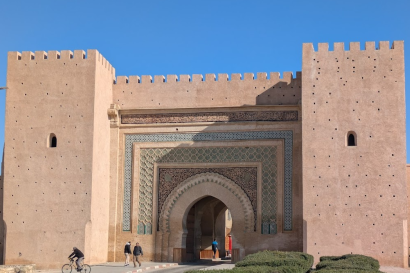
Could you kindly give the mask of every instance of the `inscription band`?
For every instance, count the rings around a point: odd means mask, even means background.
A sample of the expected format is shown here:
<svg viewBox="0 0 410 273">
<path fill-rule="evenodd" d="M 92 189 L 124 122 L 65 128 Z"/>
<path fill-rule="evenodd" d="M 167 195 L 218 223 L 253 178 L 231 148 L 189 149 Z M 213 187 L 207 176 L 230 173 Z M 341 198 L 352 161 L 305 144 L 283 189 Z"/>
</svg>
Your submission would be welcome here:
<svg viewBox="0 0 410 273">
<path fill-rule="evenodd" d="M 129 114 L 121 116 L 121 124 L 145 124 L 168 123 L 183 123 L 206 122 L 233 122 L 256 121 L 298 121 L 298 111 L 241 111 L 239 112 L 215 112 L 193 113 L 174 113 L 152 114 Z"/>
</svg>

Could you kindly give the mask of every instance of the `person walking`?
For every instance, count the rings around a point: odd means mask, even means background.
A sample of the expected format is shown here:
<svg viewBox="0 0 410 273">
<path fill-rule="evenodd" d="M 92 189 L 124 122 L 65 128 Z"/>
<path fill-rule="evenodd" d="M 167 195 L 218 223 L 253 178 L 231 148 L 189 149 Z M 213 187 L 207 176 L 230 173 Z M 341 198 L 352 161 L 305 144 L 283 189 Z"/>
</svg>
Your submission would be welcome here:
<svg viewBox="0 0 410 273">
<path fill-rule="evenodd" d="M 140 258 L 139 256 L 143 257 L 143 252 L 141 247 L 138 242 L 137 242 L 135 246 L 134 245 L 133 254 L 133 259 L 134 267 L 136 267 L 136 262 L 138 262 L 140 268 L 141 266 Z"/>
<path fill-rule="evenodd" d="M 131 242 L 127 242 L 124 249 L 125 261 L 125 262 L 124 266 L 128 266 L 129 264 L 129 256 L 131 253 Z"/>
<path fill-rule="evenodd" d="M 214 241 L 213 240 L 212 244 L 213 258 L 215 259 L 216 252 L 218 248 L 218 244 L 215 238 Z"/>
<path fill-rule="evenodd" d="M 67 258 L 72 259 L 77 258 L 76 263 L 77 267 L 77 271 L 80 272 L 81 272 L 82 268 L 81 263 L 84 259 L 84 255 L 80 250 L 75 247 L 73 247 L 73 253 Z"/>
</svg>

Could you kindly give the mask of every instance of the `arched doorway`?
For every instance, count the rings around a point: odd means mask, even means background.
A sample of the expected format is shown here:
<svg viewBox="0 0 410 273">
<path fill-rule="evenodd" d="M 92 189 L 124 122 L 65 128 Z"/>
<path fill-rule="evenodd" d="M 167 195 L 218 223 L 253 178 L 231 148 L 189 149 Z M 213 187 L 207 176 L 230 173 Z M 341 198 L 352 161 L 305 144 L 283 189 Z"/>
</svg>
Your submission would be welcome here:
<svg viewBox="0 0 410 273">
<path fill-rule="evenodd" d="M 190 208 L 186 221 L 187 234 L 186 237 L 186 261 L 193 261 L 201 259 L 224 258 L 226 257 L 226 252 L 230 248 L 224 246 L 229 245 L 229 237 L 232 227 L 232 218 L 227 206 L 220 200 L 211 196 L 207 196 L 198 201 Z M 215 238 L 218 244 L 218 250 L 215 257 L 213 258 L 212 243 Z"/>
<path fill-rule="evenodd" d="M 169 195 L 164 204 L 159 217 L 159 230 L 156 237 L 156 252 L 161 254 L 161 261 L 187 261 L 187 246 L 190 248 L 188 253 L 192 253 L 192 257 L 198 257 L 200 251 L 200 247 L 203 243 L 201 237 L 201 244 L 196 243 L 197 239 L 192 240 L 192 236 L 189 232 L 193 220 L 200 216 L 193 215 L 192 208 L 203 203 L 205 209 L 202 209 L 201 221 L 204 212 L 208 211 L 205 206 L 213 206 L 213 214 L 218 213 L 214 218 L 217 223 L 222 215 L 228 207 L 232 218 L 232 230 L 229 232 L 232 237 L 232 248 L 239 250 L 239 257 L 245 256 L 245 237 L 247 233 L 254 233 L 254 217 L 252 205 L 246 193 L 235 183 L 227 178 L 215 173 L 202 173 L 189 178 L 180 184 Z M 200 229 L 196 228 L 202 232 L 202 224 Z M 194 220 L 194 224 L 199 222 Z M 204 242 L 204 246 L 208 244 Z M 192 244 L 194 248 L 192 252 Z"/>
</svg>

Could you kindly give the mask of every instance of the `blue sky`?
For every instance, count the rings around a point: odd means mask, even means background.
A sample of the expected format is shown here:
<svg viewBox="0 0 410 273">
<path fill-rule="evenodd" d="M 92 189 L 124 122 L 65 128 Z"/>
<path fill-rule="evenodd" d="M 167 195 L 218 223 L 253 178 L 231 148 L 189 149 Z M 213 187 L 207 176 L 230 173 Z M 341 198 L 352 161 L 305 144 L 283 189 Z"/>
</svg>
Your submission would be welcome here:
<svg viewBox="0 0 410 273">
<path fill-rule="evenodd" d="M 98 49 L 115 68 L 117 75 L 146 75 L 228 73 L 301 71 L 302 42 L 313 42 L 316 48 L 318 42 L 344 42 L 347 48 L 350 41 L 357 41 L 363 43 L 367 41 L 382 41 L 405 40 L 405 54 L 410 54 L 410 0 L 350 0 L 334 1 L 330 0 L 256 1 L 229 0 L 185 1 L 135 1 L 106 1 L 102 0 L 96 1 L 41 1 L 1 0 L 0 5 L 0 87 L 6 85 L 7 51 L 16 51 Z M 0 91 L 0 156 L 3 150 L 4 136 L 5 91 Z M 407 70 L 406 89 L 409 90 L 410 72 Z M 410 96 L 407 95 L 406 104 L 409 110 Z M 410 138 L 408 133 L 406 146 L 410 147 Z M 406 67 L 410 69 L 410 64 L 407 57 Z M 409 133 L 410 120 L 408 117 L 407 129 Z"/>
</svg>

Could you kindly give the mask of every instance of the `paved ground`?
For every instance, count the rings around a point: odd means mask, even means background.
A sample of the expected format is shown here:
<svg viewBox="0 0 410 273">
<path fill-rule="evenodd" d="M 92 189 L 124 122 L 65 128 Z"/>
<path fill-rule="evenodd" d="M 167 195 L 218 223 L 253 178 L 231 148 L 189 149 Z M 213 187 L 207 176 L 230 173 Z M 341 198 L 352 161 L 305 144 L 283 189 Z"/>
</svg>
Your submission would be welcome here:
<svg viewBox="0 0 410 273">
<path fill-rule="evenodd" d="M 231 269 L 236 265 L 229 263 L 225 263 L 223 264 L 211 266 L 200 270 L 208 271 L 206 270 L 214 270 L 227 269 Z"/>
<path fill-rule="evenodd" d="M 175 267 L 179 264 L 171 263 L 142 262 L 142 267 L 138 267 L 138 264 L 135 269 L 131 263 L 129 266 L 124 266 L 124 263 L 107 263 L 96 265 L 91 265 L 91 273 L 120 273 L 143 272 L 153 272 L 159 270 L 162 268 L 171 267 Z M 61 269 L 56 269 L 54 270 L 36 270 L 35 273 L 61 273 Z M 71 273 L 75 273 L 74 269 Z"/>
<path fill-rule="evenodd" d="M 410 270 L 408 269 L 401 268 L 395 267 L 383 267 L 383 265 L 380 269 L 380 271 L 388 273 L 410 273 Z"/>
<path fill-rule="evenodd" d="M 225 265 L 228 262 L 220 261 L 202 260 L 201 262 L 197 263 L 190 263 L 179 265 L 175 267 L 171 267 L 163 269 L 160 270 L 159 273 L 181 273 L 190 270 L 206 270 L 209 268 L 217 269 L 221 269 L 222 268 L 217 268 L 215 267 L 220 267 Z M 230 268 L 234 266 L 233 264 Z"/>
<path fill-rule="evenodd" d="M 382 267 L 381 266 L 380 271 L 388 273 L 410 273 L 410 270 L 408 269 L 401 268 L 395 267 Z M 201 270 L 207 271 L 205 270 L 222 269 L 230 269 L 234 267 L 234 264 L 220 264 L 222 265 L 219 265 L 208 267 Z"/>
<path fill-rule="evenodd" d="M 151 272 L 172 273 L 177 273 L 195 269 L 198 270 L 225 269 L 229 269 L 234 267 L 234 265 L 223 261 L 215 261 L 205 260 L 199 263 L 191 263 L 179 265 L 174 263 L 167 263 L 147 262 L 143 263 L 141 267 L 134 268 L 133 265 L 128 266 L 124 267 L 123 263 L 108 263 L 96 265 L 93 265 L 91 272 L 94 273 L 122 273 Z M 396 267 L 381 267 L 380 271 L 388 273 L 410 273 L 410 270 Z M 57 269 L 53 270 L 38 270 L 34 272 L 38 273 L 60 273 L 62 269 Z"/>
</svg>

